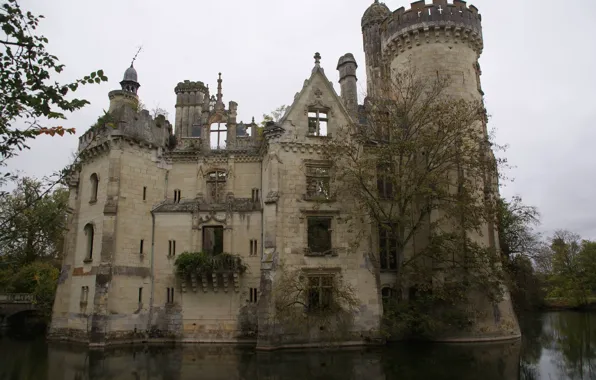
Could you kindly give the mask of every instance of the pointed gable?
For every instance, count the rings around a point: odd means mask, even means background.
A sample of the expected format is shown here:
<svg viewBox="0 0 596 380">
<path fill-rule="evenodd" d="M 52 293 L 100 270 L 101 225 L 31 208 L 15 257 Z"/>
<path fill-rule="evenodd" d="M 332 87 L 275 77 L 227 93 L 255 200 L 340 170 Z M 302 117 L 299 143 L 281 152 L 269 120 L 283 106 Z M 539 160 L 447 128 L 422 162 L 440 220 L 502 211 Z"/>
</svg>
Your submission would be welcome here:
<svg viewBox="0 0 596 380">
<path fill-rule="evenodd" d="M 350 114 L 325 74 L 320 64 L 320 55 L 316 52 L 315 59 L 315 65 L 312 71 L 310 78 L 305 81 L 302 90 L 296 94 L 294 101 L 278 123 L 286 130 L 284 137 L 294 140 L 311 139 L 315 140 L 319 137 L 332 136 L 338 128 L 343 127 L 351 122 Z"/>
</svg>

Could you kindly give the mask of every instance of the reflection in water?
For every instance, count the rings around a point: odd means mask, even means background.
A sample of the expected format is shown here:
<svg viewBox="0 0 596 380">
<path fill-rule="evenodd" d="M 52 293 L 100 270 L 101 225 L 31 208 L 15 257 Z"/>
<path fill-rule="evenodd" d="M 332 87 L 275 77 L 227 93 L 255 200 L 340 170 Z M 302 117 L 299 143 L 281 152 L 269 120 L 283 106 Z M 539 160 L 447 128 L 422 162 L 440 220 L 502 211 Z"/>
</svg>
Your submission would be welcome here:
<svg viewBox="0 0 596 380">
<path fill-rule="evenodd" d="M 528 321 L 523 322 L 529 326 L 523 332 L 533 333 L 524 337 L 523 348 L 524 353 L 521 365 L 522 368 L 526 368 L 529 374 L 528 379 L 548 378 L 567 379 L 596 379 L 596 313 L 562 312 L 531 316 Z"/>
<path fill-rule="evenodd" d="M 439 345 L 405 344 L 396 346 L 364 349 L 336 350 L 256 352 L 252 349 L 227 346 L 156 346 L 112 348 L 104 351 L 86 351 L 79 346 L 46 344 L 42 341 L 34 342 L 18 342 L 0 341 L 0 380 L 32 380 L 57 379 L 80 380 L 161 379 L 165 380 L 192 379 L 265 379 L 269 380 L 288 379 L 326 379 L 331 380 L 364 379 L 368 380 L 387 379 L 484 379 L 518 379 L 518 370 L 520 343 L 483 345 Z"/>
<path fill-rule="evenodd" d="M 524 334 L 521 342 L 497 344 L 473 345 L 418 344 L 406 343 L 388 347 L 342 350 L 256 352 L 252 349 L 229 346 L 146 346 L 111 348 L 101 351 L 89 351 L 79 345 L 47 344 L 43 341 L 12 341 L 0 338 L 0 380 L 112 380 L 247 379 L 287 380 L 298 379 L 363 379 L 367 380 L 388 379 L 480 379 L 484 380 L 501 379 L 513 380 L 554 379 L 596 379 L 596 313 L 564 312 L 528 315 L 519 319 Z"/>
</svg>

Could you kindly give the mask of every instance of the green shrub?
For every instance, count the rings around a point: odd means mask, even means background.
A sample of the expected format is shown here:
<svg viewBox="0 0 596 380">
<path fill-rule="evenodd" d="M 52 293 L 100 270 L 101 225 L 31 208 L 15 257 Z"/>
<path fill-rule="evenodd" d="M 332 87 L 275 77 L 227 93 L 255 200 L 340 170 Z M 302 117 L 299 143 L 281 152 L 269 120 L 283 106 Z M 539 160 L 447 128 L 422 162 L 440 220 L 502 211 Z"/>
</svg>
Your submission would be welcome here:
<svg viewBox="0 0 596 380">
<path fill-rule="evenodd" d="M 242 273 L 246 271 L 247 267 L 243 262 L 240 256 L 227 253 L 223 253 L 215 255 L 203 252 L 184 252 L 178 256 L 175 262 L 176 270 L 177 274 L 182 277 L 185 277 L 191 274 L 198 274 L 211 273 L 221 271 L 232 271 Z"/>
</svg>

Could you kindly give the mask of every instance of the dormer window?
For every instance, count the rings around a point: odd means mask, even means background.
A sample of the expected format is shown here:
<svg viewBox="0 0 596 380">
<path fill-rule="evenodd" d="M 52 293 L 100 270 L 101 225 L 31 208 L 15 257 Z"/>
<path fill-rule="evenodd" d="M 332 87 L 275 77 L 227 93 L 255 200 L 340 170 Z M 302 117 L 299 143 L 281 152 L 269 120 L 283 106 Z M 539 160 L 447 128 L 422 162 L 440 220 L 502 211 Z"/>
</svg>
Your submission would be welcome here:
<svg viewBox="0 0 596 380">
<path fill-rule="evenodd" d="M 207 186 L 210 196 L 212 202 L 217 203 L 223 203 L 225 194 L 225 188 L 227 177 L 226 172 L 220 170 L 216 170 L 211 172 L 207 175 Z"/>
<path fill-rule="evenodd" d="M 309 109 L 308 114 L 308 136 L 328 136 L 328 115 L 327 111 L 323 110 L 315 109 Z"/>
</svg>

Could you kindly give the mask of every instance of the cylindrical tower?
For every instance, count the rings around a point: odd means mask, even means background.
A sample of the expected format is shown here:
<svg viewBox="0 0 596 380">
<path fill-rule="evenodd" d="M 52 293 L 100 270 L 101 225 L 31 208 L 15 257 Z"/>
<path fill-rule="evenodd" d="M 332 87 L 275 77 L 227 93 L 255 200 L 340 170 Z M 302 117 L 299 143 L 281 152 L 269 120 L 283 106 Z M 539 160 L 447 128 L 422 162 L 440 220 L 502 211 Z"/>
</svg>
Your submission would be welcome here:
<svg viewBox="0 0 596 380">
<path fill-rule="evenodd" d="M 454 99 L 483 102 L 483 94 L 480 83 L 480 68 L 478 61 L 483 49 L 481 18 L 477 8 L 461 0 L 453 0 L 452 5 L 446 0 L 432 0 L 432 4 L 426 4 L 424 0 L 413 2 L 407 11 L 403 6 L 392 13 L 376 0 L 363 15 L 362 24 L 369 96 L 385 96 L 381 93 L 384 83 L 390 83 L 396 75 L 414 69 L 417 76 L 432 79 L 442 76 L 450 77 L 449 86 L 444 90 L 444 94 Z M 470 304 L 465 306 L 477 311 L 477 316 L 470 330 L 444 339 L 474 340 L 515 338 L 519 336 L 519 328 L 508 291 L 503 287 L 505 294 L 501 301 L 495 304 L 483 294 L 474 291 L 469 294 Z M 482 226 L 465 233 L 466 237 L 480 246 L 498 249 L 495 226 L 489 221 Z M 495 180 L 487 175 L 474 181 L 479 197 L 486 196 L 485 190 L 493 190 Z M 449 231 L 461 215 L 444 222 L 442 210 L 430 214 L 429 223 L 439 222 Z M 486 123 L 478 121 L 478 128 L 487 138 Z M 453 178 L 467 175 L 465 171 L 457 169 Z M 487 157 L 493 155 L 487 145 Z M 479 148 L 484 150 L 484 141 Z"/>
<path fill-rule="evenodd" d="M 341 88 L 341 97 L 348 111 L 354 115 L 356 115 L 358 111 L 357 81 L 356 70 L 358 66 L 352 53 L 347 53 L 339 59 L 337 69 L 339 72 L 339 81 Z"/>
<path fill-rule="evenodd" d="M 116 90 L 112 91 L 108 94 L 110 102 L 109 112 L 112 112 L 125 104 L 130 106 L 136 110 L 139 101 L 137 93 L 140 86 L 136 70 L 131 63 L 131 66 L 125 71 L 122 82 L 120 82 L 121 90 Z"/>
<path fill-rule="evenodd" d="M 483 48 L 481 17 L 477 8 L 471 5 L 467 7 L 465 1 L 455 0 L 450 4 L 445 0 L 433 0 L 433 4 L 427 4 L 423 0 L 411 3 L 411 9 L 399 8 L 383 23 L 381 33 L 381 47 L 383 60 L 387 66 L 387 74 L 391 75 L 404 69 L 406 65 L 413 65 L 419 75 L 448 75 L 452 79 L 449 92 L 468 100 L 482 100 L 482 94 L 480 90 L 478 60 Z"/>
<path fill-rule="evenodd" d="M 365 12 L 362 18 L 361 23 L 365 56 L 366 71 L 367 79 L 367 95 L 372 97 L 375 93 L 375 89 L 380 87 L 382 79 L 381 74 L 382 70 L 381 35 L 381 26 L 384 21 L 390 17 L 391 13 L 389 9 L 385 4 L 376 0 Z"/>
<path fill-rule="evenodd" d="M 202 125 L 201 117 L 203 110 L 203 104 L 207 96 L 208 99 L 208 90 L 203 82 L 192 82 L 188 80 L 177 84 L 175 91 L 177 98 L 176 104 L 175 127 L 176 134 L 178 138 L 185 137 L 201 137 Z"/>
</svg>

